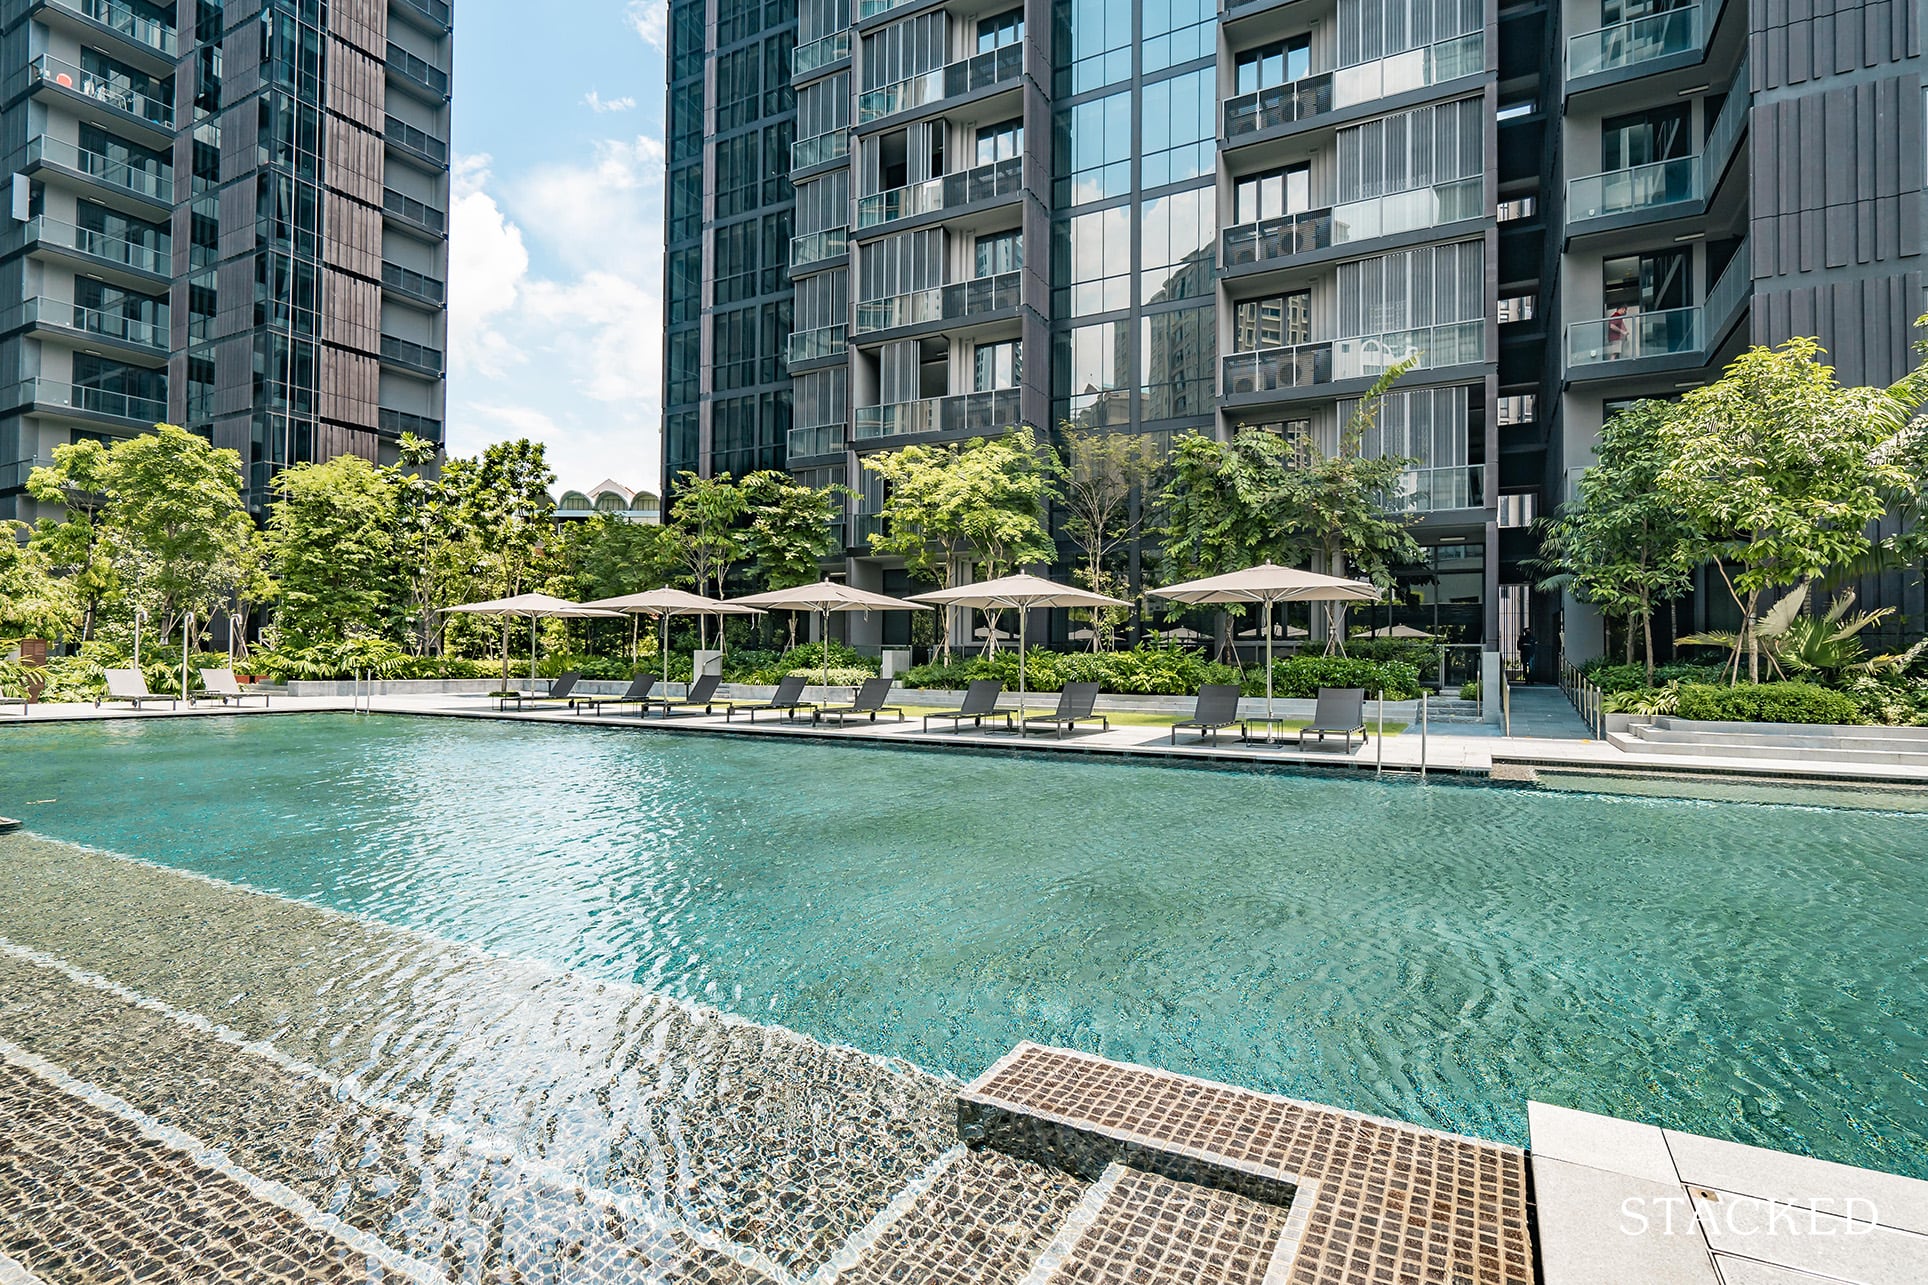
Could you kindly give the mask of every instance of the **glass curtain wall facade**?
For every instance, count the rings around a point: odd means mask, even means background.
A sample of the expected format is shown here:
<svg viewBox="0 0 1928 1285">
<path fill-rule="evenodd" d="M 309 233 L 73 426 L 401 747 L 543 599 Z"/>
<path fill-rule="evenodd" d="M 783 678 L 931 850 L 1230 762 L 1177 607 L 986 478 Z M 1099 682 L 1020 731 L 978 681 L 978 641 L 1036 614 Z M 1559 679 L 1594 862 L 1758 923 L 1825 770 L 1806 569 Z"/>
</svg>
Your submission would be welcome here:
<svg viewBox="0 0 1928 1285">
<path fill-rule="evenodd" d="M 278 469 L 347 452 L 385 460 L 404 431 L 440 442 L 444 415 L 451 12 L 446 0 L 37 0 L 8 7 L 0 52 L 10 70 L 4 121 L 13 203 L 0 244 L 0 298 L 15 300 L 0 340 L 6 397 L 0 407 L 0 515 L 33 516 L 24 477 L 64 442 L 130 436 L 167 419 L 242 454 L 250 503 L 265 504 Z"/>
</svg>

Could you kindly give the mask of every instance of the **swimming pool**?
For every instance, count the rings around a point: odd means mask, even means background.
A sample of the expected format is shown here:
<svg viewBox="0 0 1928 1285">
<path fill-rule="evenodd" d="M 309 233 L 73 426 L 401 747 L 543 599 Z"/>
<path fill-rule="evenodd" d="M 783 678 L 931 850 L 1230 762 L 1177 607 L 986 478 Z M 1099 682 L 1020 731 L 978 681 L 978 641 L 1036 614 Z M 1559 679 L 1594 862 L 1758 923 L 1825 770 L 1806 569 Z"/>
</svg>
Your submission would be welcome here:
<svg viewBox="0 0 1928 1285">
<path fill-rule="evenodd" d="M 1727 804 L 880 748 L 435 719 L 308 716 L 13 728 L 0 738 L 0 807 L 41 833 L 687 999 L 968 1079 L 1025 1037 L 1497 1139 L 1523 1143 L 1529 1098 L 1928 1177 L 1928 971 L 1920 920 L 1928 884 L 1920 817 L 1893 813 Z"/>
</svg>

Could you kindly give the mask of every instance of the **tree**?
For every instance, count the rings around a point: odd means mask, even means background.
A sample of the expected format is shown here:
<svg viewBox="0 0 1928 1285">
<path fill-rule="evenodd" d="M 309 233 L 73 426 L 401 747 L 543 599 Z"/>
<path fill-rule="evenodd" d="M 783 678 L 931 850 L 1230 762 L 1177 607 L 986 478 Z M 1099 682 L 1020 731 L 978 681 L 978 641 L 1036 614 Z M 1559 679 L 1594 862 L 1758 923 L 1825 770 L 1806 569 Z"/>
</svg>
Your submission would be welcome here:
<svg viewBox="0 0 1928 1285">
<path fill-rule="evenodd" d="M 1718 381 L 1687 394 L 1660 431 L 1668 459 L 1659 476 L 1660 490 L 1694 528 L 1741 612 L 1742 626 L 1730 666 L 1735 682 L 1744 651 L 1752 681 L 1760 680 L 1760 649 L 1755 624 L 1762 594 L 1819 577 L 1830 568 L 1866 555 L 1874 544 L 1868 528 L 1887 511 L 1887 496 L 1910 482 L 1888 449 L 1907 423 L 1910 407 L 1902 389 L 1842 388 L 1813 339 L 1795 338 L 1777 348 L 1752 347 L 1733 362 Z"/>
<path fill-rule="evenodd" d="M 1241 427 L 1228 442 L 1193 430 L 1174 439 L 1165 486 L 1160 496 L 1158 531 L 1165 551 L 1167 583 L 1236 571 L 1267 561 L 1290 565 L 1301 558 L 1304 549 L 1281 517 L 1293 448 L 1283 437 L 1267 431 Z M 1176 618 L 1185 608 L 1170 603 L 1167 618 Z"/>
<path fill-rule="evenodd" d="M 706 479 L 686 470 L 681 475 L 670 510 L 670 526 L 677 539 L 681 557 L 698 594 L 708 594 L 713 584 L 716 598 L 725 596 L 725 586 L 730 569 L 745 554 L 744 536 L 738 525 L 749 504 L 749 497 L 727 472 Z M 699 644 L 707 644 L 707 619 L 699 616 Z"/>
<path fill-rule="evenodd" d="M 398 463 L 383 471 L 392 479 L 395 497 L 394 535 L 396 568 L 408 606 L 410 648 L 416 656 L 439 654 L 447 618 L 439 609 L 457 603 L 480 557 L 480 547 L 467 523 L 461 499 L 466 492 L 465 476 L 474 470 L 474 461 L 450 460 L 436 477 L 423 476 L 423 468 L 439 454 L 435 444 L 407 432 L 398 441 Z"/>
<path fill-rule="evenodd" d="M 553 501 L 548 491 L 556 479 L 547 465 L 544 445 L 523 439 L 489 445 L 476 461 L 446 473 L 460 524 L 469 532 L 475 561 L 471 568 L 471 586 L 490 597 L 510 597 L 536 589 L 539 563 L 552 536 Z M 500 644 L 506 665 L 510 619 L 503 617 L 500 623 Z"/>
<path fill-rule="evenodd" d="M 560 536 L 560 555 L 572 599 L 587 601 L 616 597 L 664 585 L 681 570 L 682 562 L 674 534 L 660 525 L 631 522 L 615 514 L 599 513 L 586 520 L 569 524 Z M 630 625 L 633 652 L 639 624 L 633 616 Z M 597 622 L 586 622 L 593 632 Z"/>
<path fill-rule="evenodd" d="M 1607 617 L 1627 619 L 1626 656 L 1631 664 L 1635 628 L 1643 634 L 1645 662 L 1650 686 L 1655 664 L 1653 621 L 1658 604 L 1678 597 L 1690 590 L 1697 549 L 1694 529 L 1660 489 L 1659 478 L 1667 463 L 1665 429 L 1675 407 L 1662 401 L 1642 400 L 1622 410 L 1603 427 L 1595 464 L 1580 476 L 1577 497 L 1543 530 L 1542 587 L 1564 589 L 1577 599 L 1597 606 Z"/>
<path fill-rule="evenodd" d="M 1123 584 L 1106 568 L 1112 553 L 1135 538 L 1142 519 L 1142 506 L 1135 509 L 1132 502 L 1149 490 L 1163 460 L 1152 439 L 1140 434 L 1095 432 L 1066 423 L 1061 428 L 1063 447 L 1052 466 L 1066 513 L 1065 530 L 1077 547 L 1080 566 L 1073 576 L 1094 593 L 1111 593 Z M 1122 613 L 1118 608 L 1091 610 L 1093 652 L 1105 649 Z"/>
<path fill-rule="evenodd" d="M 406 583 L 398 556 L 397 489 L 395 476 L 358 456 L 344 455 L 323 463 L 301 463 L 278 474 L 266 531 L 270 565 L 280 591 L 275 624 L 287 643 L 300 649 L 340 641 L 353 631 L 393 641 L 399 639 L 405 626 Z"/>
<path fill-rule="evenodd" d="M 741 482 L 752 518 L 743 539 L 754 573 L 768 591 L 813 583 L 820 578 L 821 562 L 841 552 L 836 527 L 851 491 L 841 485 L 818 489 L 806 485 L 781 472 L 767 470 L 750 474 Z M 791 612 L 788 636 L 792 650 L 796 645 L 797 617 Z"/>
<path fill-rule="evenodd" d="M 62 637 L 78 626 L 83 610 L 72 578 L 59 575 L 42 548 L 22 540 L 27 530 L 24 523 L 0 520 L 0 634 Z M 0 656 L 12 645 L 0 646 Z"/>
<path fill-rule="evenodd" d="M 64 578 L 80 609 L 80 641 L 91 641 L 101 608 L 120 594 L 121 587 L 101 513 L 108 501 L 109 451 L 102 443 L 89 440 L 54 447 L 54 465 L 34 468 L 28 477 L 27 492 L 38 502 L 63 506 L 65 517 L 41 520 L 31 538 L 57 574 Z"/>
</svg>

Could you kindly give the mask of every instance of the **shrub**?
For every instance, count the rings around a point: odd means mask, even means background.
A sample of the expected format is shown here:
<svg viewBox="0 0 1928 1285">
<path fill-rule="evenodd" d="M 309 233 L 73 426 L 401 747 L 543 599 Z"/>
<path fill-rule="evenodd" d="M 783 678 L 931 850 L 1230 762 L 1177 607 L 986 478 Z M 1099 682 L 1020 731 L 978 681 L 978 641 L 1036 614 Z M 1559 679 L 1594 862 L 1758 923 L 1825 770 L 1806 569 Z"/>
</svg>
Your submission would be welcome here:
<svg viewBox="0 0 1928 1285">
<path fill-rule="evenodd" d="M 1142 695 L 1190 695 L 1204 684 L 1241 682 L 1238 669 L 1213 662 L 1198 652 L 1173 647 L 1141 646 L 1127 651 L 1058 653 L 1035 647 L 1026 654 L 1027 688 L 1041 692 L 1058 691 L 1067 682 L 1096 681 L 1106 693 Z M 1006 651 L 914 667 L 902 677 L 907 687 L 960 689 L 977 679 L 996 679 L 1015 690 L 1018 683 L 1018 659 L 1015 651 Z M 1249 691 L 1253 679 L 1248 673 L 1243 681 Z M 1258 675 L 1259 691 L 1263 690 L 1262 670 Z"/>
<path fill-rule="evenodd" d="M 1862 713 L 1853 697 L 1806 682 L 1779 682 L 1726 687 L 1703 684 L 1684 684 L 1679 688 L 1678 711 L 1681 718 L 1703 721 L 1767 722 L 1807 724 L 1854 724 L 1861 721 Z"/>
<path fill-rule="evenodd" d="M 1855 703 L 1864 721 L 1877 725 L 1891 726 L 1928 725 L 1928 679 L 1884 674 L 1859 676 L 1850 683 L 1847 693 Z"/>
<path fill-rule="evenodd" d="M 832 666 L 826 673 L 821 668 L 791 669 L 791 675 L 805 677 L 810 685 L 858 687 L 867 679 L 877 677 L 875 673 L 861 668 L 845 667 L 841 668 Z"/>
<path fill-rule="evenodd" d="M 1460 689 L 1458 694 L 1460 700 L 1477 702 L 1480 698 L 1480 685 L 1477 680 L 1463 685 Z"/>
<path fill-rule="evenodd" d="M 643 663 L 632 665 L 626 656 L 613 657 L 566 653 L 558 653 L 538 658 L 537 675 L 546 678 L 554 678 L 572 670 L 579 672 L 584 679 L 600 681 L 627 681 L 636 669 L 644 667 Z M 515 675 L 517 666 L 512 655 L 510 666 L 511 677 Z M 525 656 L 522 668 L 525 675 L 527 662 Z M 494 674 L 500 675 L 500 660 Z"/>
<path fill-rule="evenodd" d="M 1380 662 L 1350 657 L 1300 655 L 1293 657 L 1275 669 L 1274 694 L 1303 698 L 1316 696 L 1318 689 L 1361 687 L 1376 695 L 1382 688 L 1388 700 L 1416 699 L 1419 694 L 1418 670 L 1410 664 L 1399 661 Z"/>
</svg>

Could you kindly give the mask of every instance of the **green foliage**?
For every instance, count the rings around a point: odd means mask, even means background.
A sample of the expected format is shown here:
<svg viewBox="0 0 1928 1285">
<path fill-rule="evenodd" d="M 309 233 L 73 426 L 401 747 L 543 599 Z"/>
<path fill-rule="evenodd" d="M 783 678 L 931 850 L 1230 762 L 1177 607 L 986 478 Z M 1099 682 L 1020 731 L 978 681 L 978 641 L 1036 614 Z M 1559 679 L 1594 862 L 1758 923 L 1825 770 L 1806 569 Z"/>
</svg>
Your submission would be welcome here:
<svg viewBox="0 0 1928 1285">
<path fill-rule="evenodd" d="M 1582 673 L 1606 694 L 1638 691 L 1650 686 L 1646 666 L 1639 664 L 1613 664 L 1601 659 L 1582 666 Z M 1717 683 L 1725 680 L 1725 667 L 1678 663 L 1658 667 L 1654 672 L 1654 678 L 1660 685 L 1672 682 L 1693 683 Z"/>
<path fill-rule="evenodd" d="M 1679 687 L 1678 716 L 1689 720 L 1847 725 L 1862 722 L 1862 712 L 1854 697 L 1807 682 L 1780 682 L 1722 687 L 1702 684 L 1684 684 Z"/>
<path fill-rule="evenodd" d="M 1292 456 L 1290 445 L 1279 434 L 1243 427 L 1227 443 L 1197 431 L 1183 433 L 1173 441 L 1166 484 L 1160 499 L 1161 520 L 1158 530 L 1168 562 L 1167 581 L 1176 582 L 1238 570 L 1266 561 L 1290 563 L 1299 550 L 1280 514 Z"/>
<path fill-rule="evenodd" d="M 755 574 L 767 591 L 811 584 L 819 579 L 821 562 L 842 551 L 833 525 L 842 517 L 845 500 L 852 492 L 840 485 L 817 490 L 781 472 L 767 470 L 749 474 L 741 484 L 748 501 L 750 523 L 743 540 Z"/>
<path fill-rule="evenodd" d="M 355 455 L 342 455 L 324 463 L 304 463 L 285 470 L 276 477 L 277 502 L 271 506 L 267 529 L 269 565 L 279 588 L 276 623 L 286 644 L 298 650 L 330 642 L 360 631 L 395 640 L 403 635 L 406 586 L 397 554 L 397 488 L 392 474 Z"/>
<path fill-rule="evenodd" d="M 1902 671 L 1912 665 L 1928 646 L 1921 642 L 1907 652 L 1869 657 L 1857 635 L 1893 614 L 1892 607 L 1849 615 L 1856 597 L 1852 589 L 1841 592 L 1821 617 L 1803 614 L 1811 584 L 1805 582 L 1763 614 L 1747 621 L 1742 634 L 1711 632 L 1681 638 L 1681 643 L 1734 648 L 1748 640 L 1776 675 L 1815 674 L 1834 684 L 1847 675 Z"/>
<path fill-rule="evenodd" d="M 1459 700 L 1476 702 L 1480 700 L 1480 683 L 1476 680 L 1461 686 L 1458 693 Z"/>
<path fill-rule="evenodd" d="M 100 608 L 120 595 L 122 587 L 101 513 L 107 501 L 110 472 L 108 448 L 100 442 L 89 440 L 54 447 L 54 465 L 32 469 L 27 482 L 28 493 L 41 504 L 61 506 L 64 517 L 42 519 L 31 539 L 54 573 L 65 581 L 78 606 L 80 639 L 91 639 Z"/>
<path fill-rule="evenodd" d="M 1859 709 L 1863 721 L 1876 725 L 1891 726 L 1928 725 L 1928 678 L 1891 674 L 1865 674 L 1851 679 L 1846 692 Z"/>
<path fill-rule="evenodd" d="M 1060 653 L 1034 647 L 1025 657 L 1027 688 L 1034 691 L 1055 692 L 1068 682 L 1098 681 L 1103 691 L 1122 694 L 1155 695 L 1193 695 L 1202 684 L 1240 682 L 1238 670 L 1212 662 L 1196 651 L 1145 645 L 1132 650 L 1101 653 Z M 977 679 L 998 679 L 1014 692 L 1018 685 L 1018 660 L 1015 652 L 1000 652 L 990 655 L 913 667 L 902 679 L 907 687 L 961 689 Z"/>
<path fill-rule="evenodd" d="M 72 580 L 59 577 L 43 549 L 35 543 L 21 544 L 17 533 L 24 532 L 24 524 L 0 520 L 0 630 L 10 635 L 61 637 L 79 625 L 83 611 Z"/>
<path fill-rule="evenodd" d="M 1388 700 L 1417 699 L 1420 693 L 1419 674 L 1415 667 L 1403 661 L 1372 661 L 1354 657 L 1322 655 L 1296 655 L 1274 667 L 1274 694 L 1280 696 L 1302 698 L 1315 697 L 1320 688 L 1363 688 L 1376 696 L 1382 689 Z"/>
<path fill-rule="evenodd" d="M 678 551 L 698 593 L 723 596 L 729 570 L 745 553 L 744 536 L 737 524 L 749 506 L 749 494 L 726 472 L 707 479 L 687 470 L 680 474 L 669 512 L 669 525 L 676 538 Z"/>
<path fill-rule="evenodd" d="M 1064 530 L 1079 552 L 1072 578 L 1087 589 L 1113 597 L 1128 597 L 1126 582 L 1111 565 L 1115 552 L 1135 538 L 1143 524 L 1143 503 L 1134 508 L 1132 499 L 1151 490 L 1163 462 L 1153 438 L 1128 432 L 1093 432 L 1067 423 L 1061 426 L 1062 451 L 1054 456 L 1050 466 L 1065 513 Z M 1092 620 L 1092 650 L 1106 650 L 1130 613 L 1125 607 L 1072 611 L 1072 620 Z"/>
<path fill-rule="evenodd" d="M 1603 706 L 1605 713 L 1633 715 L 1643 717 L 1669 716 L 1678 714 L 1681 691 L 1680 683 L 1674 682 L 1657 689 L 1638 688 L 1616 692 L 1605 697 Z"/>
<path fill-rule="evenodd" d="M 567 595 L 581 602 L 616 597 L 666 585 L 683 570 L 673 531 L 655 524 L 630 522 L 614 514 L 600 513 L 588 519 L 568 524 L 558 542 Z"/>
<path fill-rule="evenodd" d="M 646 660 L 633 666 L 627 658 L 561 652 L 544 655 L 538 660 L 537 675 L 546 678 L 555 678 L 566 672 L 578 671 L 584 679 L 603 681 L 628 681 L 638 670 L 648 670 L 653 667 Z"/>
</svg>

